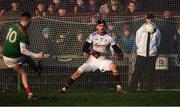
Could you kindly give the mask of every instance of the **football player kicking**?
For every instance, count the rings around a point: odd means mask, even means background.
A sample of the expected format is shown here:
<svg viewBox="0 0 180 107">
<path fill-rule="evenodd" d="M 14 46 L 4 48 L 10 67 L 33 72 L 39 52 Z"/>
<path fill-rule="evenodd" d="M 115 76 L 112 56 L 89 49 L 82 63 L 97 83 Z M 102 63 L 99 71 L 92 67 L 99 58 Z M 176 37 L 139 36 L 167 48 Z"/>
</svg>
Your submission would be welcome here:
<svg viewBox="0 0 180 107">
<path fill-rule="evenodd" d="M 32 91 L 31 90 L 29 85 L 28 84 L 27 78 L 27 74 L 22 65 L 23 63 L 27 62 L 30 66 L 31 67 L 36 71 L 40 70 L 38 68 L 38 67 L 32 58 L 44 58 L 45 56 L 42 52 L 38 53 L 34 53 L 29 51 L 26 47 L 26 45 L 29 45 L 29 38 L 26 32 L 26 27 L 29 26 L 29 25 L 31 21 L 31 15 L 29 12 L 26 12 L 22 13 L 20 20 L 21 21 L 15 24 L 10 25 L 9 30 L 9 31 L 7 34 L 5 42 L 3 48 L 3 58 L 4 62 L 7 66 L 7 67 L 11 68 L 17 72 L 21 77 L 23 85 L 28 96 L 28 99 L 31 100 L 37 100 L 37 97 L 33 95 Z"/>
<path fill-rule="evenodd" d="M 117 69 L 116 63 L 115 65 L 111 59 L 110 61 L 110 45 L 113 48 L 117 56 L 118 60 L 123 60 L 123 54 L 120 48 L 116 42 L 115 38 L 110 34 L 106 33 L 105 28 L 106 30 L 106 24 L 105 20 L 98 20 L 96 25 L 97 31 L 96 31 L 91 34 L 90 35 L 86 41 L 83 46 L 83 52 L 89 55 L 91 55 L 90 56 L 86 62 L 81 66 L 80 66 L 76 72 L 71 75 L 70 79 L 66 82 L 65 86 L 63 87 L 61 91 L 64 92 L 74 83 L 76 79 L 77 79 L 85 72 L 93 71 L 98 69 L 103 72 L 107 71 L 111 71 L 114 77 L 114 79 L 116 83 L 116 88 L 117 92 L 121 93 L 125 93 L 126 92 L 122 89 L 121 84 L 120 75 Z M 91 46 L 91 50 L 90 48 Z"/>
</svg>

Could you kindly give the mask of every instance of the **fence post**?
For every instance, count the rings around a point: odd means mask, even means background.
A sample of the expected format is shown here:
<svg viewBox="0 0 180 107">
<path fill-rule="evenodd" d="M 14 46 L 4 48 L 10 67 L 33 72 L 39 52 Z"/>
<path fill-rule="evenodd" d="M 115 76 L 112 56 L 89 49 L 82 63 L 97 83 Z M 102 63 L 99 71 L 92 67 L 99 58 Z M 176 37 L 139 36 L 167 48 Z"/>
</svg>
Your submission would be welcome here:
<svg viewBox="0 0 180 107">
<path fill-rule="evenodd" d="M 17 91 L 20 92 L 21 90 L 21 78 L 19 74 L 17 77 Z"/>
<path fill-rule="evenodd" d="M 129 65 L 128 70 L 129 68 L 128 75 L 128 84 L 130 87 L 130 84 L 131 78 L 135 69 L 135 65 L 136 55 L 134 54 L 130 54 L 128 58 L 129 58 L 128 61 Z"/>
</svg>

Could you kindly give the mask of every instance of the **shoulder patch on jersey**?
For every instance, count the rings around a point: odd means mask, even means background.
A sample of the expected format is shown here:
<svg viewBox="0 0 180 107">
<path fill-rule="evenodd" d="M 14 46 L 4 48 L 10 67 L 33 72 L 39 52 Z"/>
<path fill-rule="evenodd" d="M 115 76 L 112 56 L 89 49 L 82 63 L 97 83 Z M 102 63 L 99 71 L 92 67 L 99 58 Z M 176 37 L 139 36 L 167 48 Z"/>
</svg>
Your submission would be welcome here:
<svg viewBox="0 0 180 107">
<path fill-rule="evenodd" d="M 97 35 L 97 31 L 96 31 L 91 34 L 93 36 Z"/>
<path fill-rule="evenodd" d="M 18 24 L 20 23 L 16 23 L 16 25 L 21 32 L 22 32 L 25 37 L 27 34 L 26 30 L 20 25 Z"/>
</svg>

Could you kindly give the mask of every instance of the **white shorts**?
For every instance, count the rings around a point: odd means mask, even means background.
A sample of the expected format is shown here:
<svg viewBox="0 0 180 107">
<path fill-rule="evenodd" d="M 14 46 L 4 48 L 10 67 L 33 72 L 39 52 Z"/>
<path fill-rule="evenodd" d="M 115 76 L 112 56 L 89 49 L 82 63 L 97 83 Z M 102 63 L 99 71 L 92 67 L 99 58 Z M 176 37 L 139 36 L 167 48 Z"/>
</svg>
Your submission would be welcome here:
<svg viewBox="0 0 180 107">
<path fill-rule="evenodd" d="M 112 65 L 113 63 L 111 60 L 107 59 L 100 58 L 96 59 L 95 57 L 91 55 L 87 61 L 88 62 L 86 62 L 81 66 L 77 69 L 82 73 L 85 72 L 94 71 L 98 69 L 102 72 L 108 71 L 112 70 L 110 68 L 111 63 Z"/>
<path fill-rule="evenodd" d="M 15 58 L 11 58 L 3 56 L 4 63 L 5 63 L 7 67 L 11 68 L 17 65 L 22 64 L 22 57 Z"/>
</svg>

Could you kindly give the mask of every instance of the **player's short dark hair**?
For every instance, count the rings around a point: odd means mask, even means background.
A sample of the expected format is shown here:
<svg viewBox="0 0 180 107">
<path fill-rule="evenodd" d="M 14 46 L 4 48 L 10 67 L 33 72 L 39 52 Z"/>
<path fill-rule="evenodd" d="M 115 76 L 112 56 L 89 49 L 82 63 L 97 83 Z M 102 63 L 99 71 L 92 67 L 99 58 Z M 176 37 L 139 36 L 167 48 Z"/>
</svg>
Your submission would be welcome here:
<svg viewBox="0 0 180 107">
<path fill-rule="evenodd" d="M 148 13 L 146 17 L 146 19 L 154 19 L 154 14 L 152 13 Z"/>
<path fill-rule="evenodd" d="M 106 21 L 102 19 L 99 19 L 99 21 L 98 19 L 96 23 L 98 24 L 96 25 L 101 24 L 103 23 L 106 27 Z"/>
<path fill-rule="evenodd" d="M 27 12 L 23 12 L 21 15 L 21 17 L 26 17 L 30 19 L 31 19 L 32 15 L 31 17 L 31 13 Z"/>
</svg>

